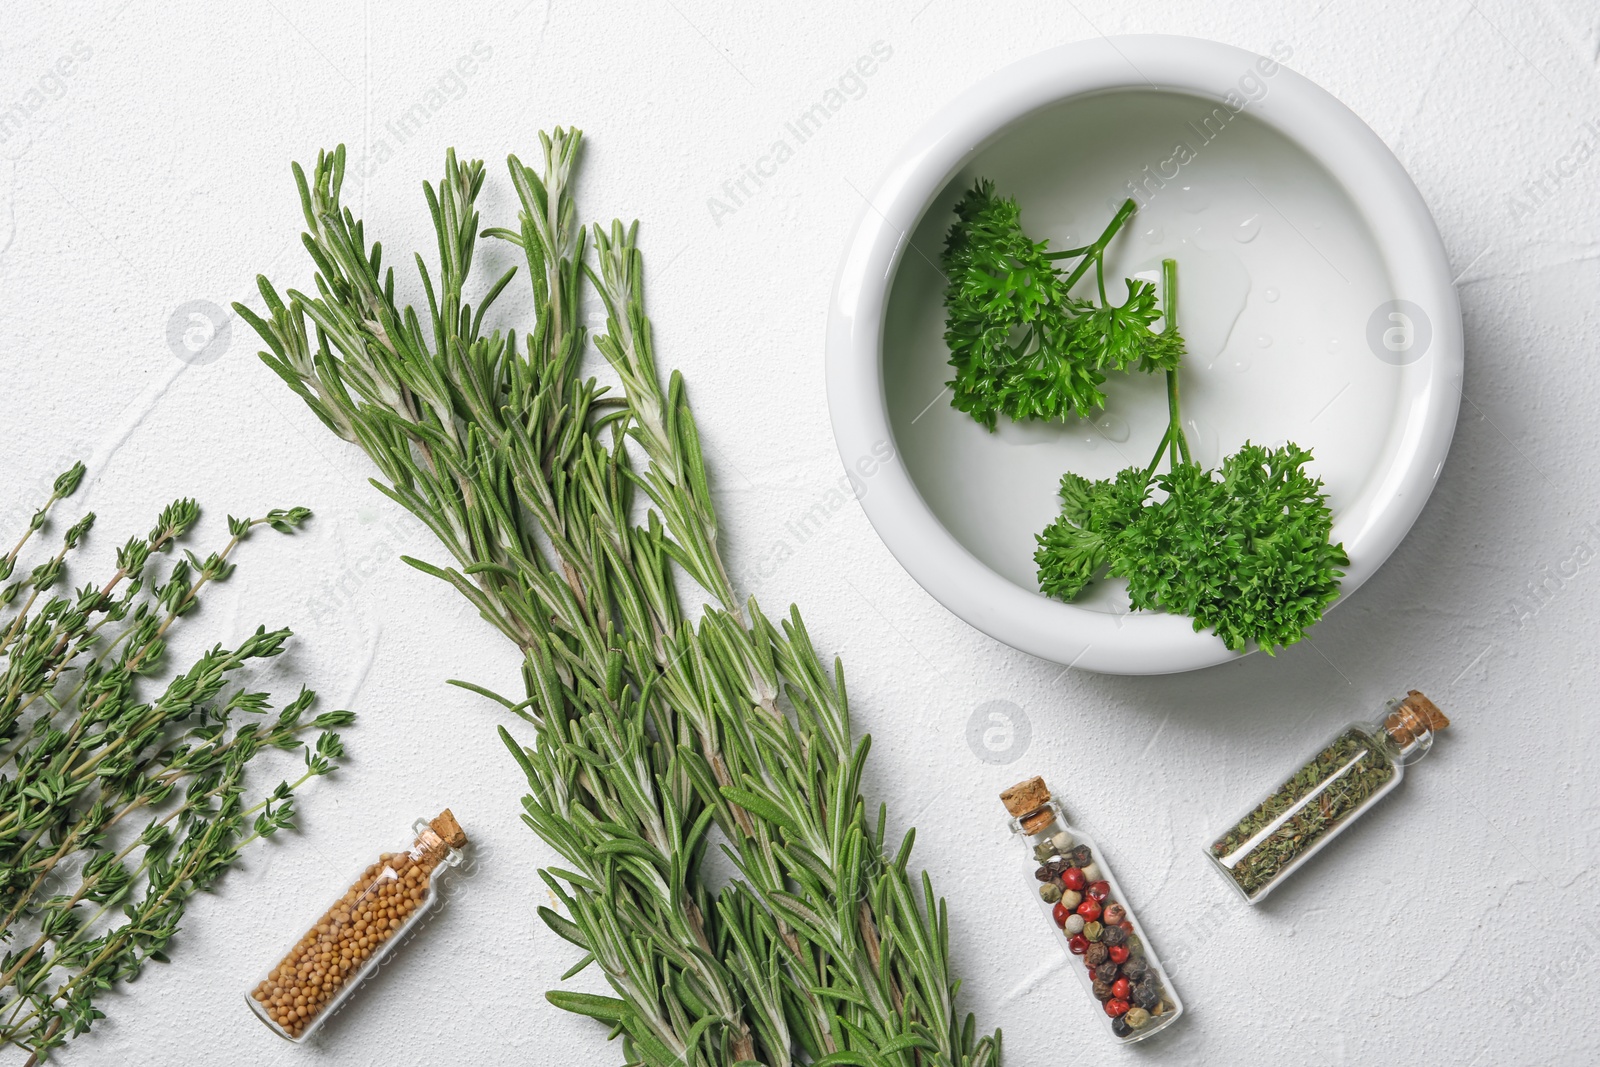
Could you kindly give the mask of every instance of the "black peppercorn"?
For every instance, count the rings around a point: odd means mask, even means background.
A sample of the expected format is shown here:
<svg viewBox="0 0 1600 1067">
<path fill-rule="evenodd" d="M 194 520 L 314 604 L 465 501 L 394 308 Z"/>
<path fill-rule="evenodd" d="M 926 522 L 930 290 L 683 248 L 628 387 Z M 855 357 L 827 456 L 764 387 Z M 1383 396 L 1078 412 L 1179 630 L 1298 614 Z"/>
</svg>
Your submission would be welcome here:
<svg viewBox="0 0 1600 1067">
<path fill-rule="evenodd" d="M 1093 993 L 1096 998 L 1101 1001 L 1105 1001 L 1111 998 L 1112 994 L 1112 983 L 1096 979 L 1093 983 Z"/>
<path fill-rule="evenodd" d="M 1130 1023 L 1126 1020 L 1125 1016 L 1117 1016 L 1112 1021 L 1112 1029 L 1114 1034 L 1120 1038 L 1129 1036 L 1133 1029 Z"/>
<path fill-rule="evenodd" d="M 1091 943 L 1088 947 L 1085 957 L 1086 963 L 1090 966 L 1097 967 L 1107 961 L 1109 957 L 1109 951 L 1105 943 Z"/>
<path fill-rule="evenodd" d="M 1119 972 L 1119 965 L 1108 961 L 1095 967 L 1093 973 L 1095 979 L 1109 982 L 1113 982 L 1117 979 Z"/>
<path fill-rule="evenodd" d="M 1036 880 L 1042 883 L 1052 881 L 1056 877 L 1047 865 L 1042 865 L 1036 869 L 1035 874 Z"/>
<path fill-rule="evenodd" d="M 1072 865 L 1081 868 L 1088 866 L 1093 860 L 1092 850 L 1086 845 L 1081 844 L 1074 847 L 1070 853 Z"/>
<path fill-rule="evenodd" d="M 1123 944 L 1127 940 L 1128 934 L 1118 926 L 1106 925 L 1102 937 L 1102 942 L 1109 947 Z"/>
<path fill-rule="evenodd" d="M 1123 964 L 1123 973 L 1131 982 L 1136 983 L 1143 981 L 1150 972 L 1147 962 L 1141 958 L 1131 958 Z"/>
<path fill-rule="evenodd" d="M 1057 876 L 1069 866 L 1069 862 L 1064 858 L 1058 855 L 1053 855 L 1046 860 L 1044 865 L 1048 868 L 1053 875 Z"/>
<path fill-rule="evenodd" d="M 1147 978 L 1133 986 L 1130 999 L 1136 1005 L 1147 1010 L 1153 1009 L 1161 1000 L 1160 990 L 1155 980 Z"/>
</svg>

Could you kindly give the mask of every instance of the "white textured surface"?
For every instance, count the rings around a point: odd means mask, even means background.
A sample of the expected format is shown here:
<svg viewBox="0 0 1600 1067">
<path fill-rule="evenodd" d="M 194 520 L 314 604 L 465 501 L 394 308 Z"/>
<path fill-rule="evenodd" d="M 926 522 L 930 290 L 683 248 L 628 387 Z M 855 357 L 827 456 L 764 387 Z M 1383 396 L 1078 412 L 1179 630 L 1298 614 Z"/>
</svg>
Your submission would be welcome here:
<svg viewBox="0 0 1600 1067">
<path fill-rule="evenodd" d="M 189 367 L 167 348 L 168 317 L 186 301 L 248 299 L 256 271 L 302 285 L 308 278 L 287 162 L 342 140 L 373 161 L 349 197 L 391 249 L 433 250 L 419 189 L 449 146 L 492 160 L 485 220 L 509 217 L 503 155 L 534 155 L 539 127 L 572 122 L 590 133 L 581 203 L 590 216 L 642 218 L 662 360 L 686 372 L 717 482 L 730 553 L 771 609 L 798 600 L 821 647 L 845 656 L 859 728 L 875 735 L 870 780 L 952 904 L 954 953 L 967 1007 L 1006 1031 L 1010 1064 L 1141 1061 L 1178 1064 L 1589 1063 L 1597 1058 L 1595 750 L 1594 557 L 1599 550 L 1595 350 L 1600 158 L 1530 193 L 1600 112 L 1600 18 L 1584 0 L 1282 3 L 817 3 L 785 15 L 686 0 L 578 6 L 508 0 L 467 15 L 433 5 L 114 3 L 65 14 L 58 5 L 12 4 L 0 35 L 0 107 L 28 111 L 0 142 L 0 368 L 9 394 L 0 423 L 5 526 L 74 455 L 91 458 L 92 480 L 73 505 L 98 511 L 97 558 L 176 494 L 196 494 L 209 509 L 202 542 L 222 534 L 222 514 L 304 502 L 319 516 L 304 537 L 251 543 L 236 577 L 185 628 L 192 642 L 234 638 L 260 621 L 292 625 L 302 636 L 269 674 L 280 693 L 302 680 L 360 711 L 348 770 L 304 793 L 302 834 L 260 849 L 189 913 L 172 964 L 107 998 L 111 1017 L 60 1058 L 70 1064 L 612 1063 L 598 1029 L 541 1001 L 574 956 L 533 915 L 545 851 L 517 819 L 518 776 L 493 735 L 497 713 L 443 678 L 515 688 L 515 656 L 450 591 L 398 563 L 399 552 L 438 557 L 427 533 L 366 486 L 367 460 L 334 440 L 262 367 L 240 322 L 222 359 Z M 1067 672 L 1002 648 L 950 617 L 909 581 L 847 502 L 823 403 L 821 337 L 832 267 L 886 154 L 953 92 L 1032 49 L 1101 32 L 1193 32 L 1261 51 L 1285 41 L 1294 66 L 1344 99 L 1396 150 L 1432 207 L 1458 270 L 1468 330 L 1467 394 L 1452 456 L 1424 516 L 1388 566 L 1299 648 L 1179 678 L 1115 679 Z M 306 1050 L 273 1039 L 239 1002 L 245 985 L 370 852 L 403 838 L 412 817 L 451 804 L 481 845 L 479 867 L 429 929 Z M 1034 771 L 1050 776 L 1081 823 L 1101 840 L 1190 1005 L 1190 1018 L 1135 1054 L 1110 1048 L 1020 887 L 995 791 Z M 1389 802 L 1257 910 L 1241 907 L 1200 856 L 1200 843 L 1324 735 L 1407 685 L 1428 690 L 1458 724 Z M 881 40 L 893 56 L 735 212 L 715 220 L 706 204 Z M 964 739 L 970 715 L 989 701 L 1011 701 L 1031 720 L 1031 746 L 1009 766 L 980 762 Z M 428 96 L 479 40 L 492 49 L 451 98 Z M 420 101 L 427 119 L 402 143 L 385 125 Z M 51 73 L 79 48 L 70 76 Z"/>
</svg>

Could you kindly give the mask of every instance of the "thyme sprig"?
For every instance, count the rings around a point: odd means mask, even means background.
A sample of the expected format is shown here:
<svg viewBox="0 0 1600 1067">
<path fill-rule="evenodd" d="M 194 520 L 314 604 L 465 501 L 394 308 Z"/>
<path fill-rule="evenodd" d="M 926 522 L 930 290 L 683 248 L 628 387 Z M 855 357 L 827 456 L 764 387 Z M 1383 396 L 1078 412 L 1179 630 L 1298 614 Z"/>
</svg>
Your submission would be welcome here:
<svg viewBox="0 0 1600 1067">
<path fill-rule="evenodd" d="M 538 744 L 526 749 L 501 728 L 529 783 L 525 819 L 567 865 L 540 872 L 560 907 L 539 909 L 549 927 L 584 952 L 567 976 L 597 964 L 615 996 L 556 990 L 546 995 L 560 1007 L 598 1019 L 623 1038 L 628 1061 L 682 1067 L 734 1064 L 997 1064 L 1000 1043 L 955 1014 L 944 903 L 909 871 L 912 833 L 891 853 L 884 809 L 870 819 L 860 785 L 869 742 L 854 739 L 840 664 L 830 674 L 795 610 L 778 624 L 738 598 L 724 562 L 709 480 L 682 376 L 672 371 L 663 388 L 643 299 L 643 268 L 634 225 L 589 231 L 579 222 L 571 185 L 581 134 L 562 128 L 543 136 L 540 169 L 507 160 L 520 208 L 517 226 L 482 231 L 521 249 L 537 312 L 527 333 L 483 331 L 487 312 L 514 272 L 492 281 L 474 308 L 465 295 L 480 228 L 475 205 L 485 170 L 448 154 L 443 181 L 423 186 L 439 242 L 435 267 L 416 257 L 427 317 L 397 300 L 394 272 L 341 199 L 345 149 L 321 154 L 310 176 L 296 165 L 316 294 L 260 284 L 266 315 L 235 305 L 270 347 L 262 357 L 336 434 L 363 447 L 383 475 L 373 483 L 432 529 L 453 562 L 406 562 L 453 585 L 523 653 L 524 699 L 514 701 L 465 682 L 532 725 Z M 594 343 L 622 382 L 618 393 L 581 374 L 589 338 L 581 316 L 585 289 L 598 294 L 608 316 Z M 707 883 L 703 859 L 719 835 L 740 876 L 718 892 Z M 691 618 L 678 579 L 691 579 L 711 602 Z"/>
<path fill-rule="evenodd" d="M 304 508 L 271 511 L 263 519 L 229 519 L 230 541 L 204 559 L 188 551 L 159 576 L 151 558 L 170 551 L 199 518 L 198 504 L 185 498 L 165 509 L 149 534 L 124 543 L 111 578 L 68 595 L 52 594 L 65 576 L 68 557 L 94 526 L 92 512 L 65 530 L 59 551 L 0 590 L 0 707 L 0 936 L 12 946 L 0 962 L 0 1043 L 25 1049 L 32 1064 L 105 1016 L 96 999 L 117 982 L 136 979 L 148 959 L 163 962 L 190 896 L 214 883 L 249 842 L 293 825 L 295 788 L 334 769 L 344 750 L 335 729 L 354 720 L 345 710 L 309 716 L 316 694 L 304 689 L 269 721 L 269 695 L 240 687 L 241 670 L 282 652 L 290 631 L 259 628 L 235 648 L 213 647 L 147 699 L 141 693 L 165 667 L 167 634 L 176 621 L 198 608 L 203 587 L 231 575 L 233 551 L 260 525 L 290 533 L 310 516 Z M 246 768 L 265 749 L 304 750 L 306 770 L 295 783 L 282 782 L 255 806 L 245 806 Z M 57 503 L 77 490 L 85 472 L 81 462 L 57 479 L 52 494 L 0 565 L 0 581 L 11 577 L 23 550 Z"/>
</svg>

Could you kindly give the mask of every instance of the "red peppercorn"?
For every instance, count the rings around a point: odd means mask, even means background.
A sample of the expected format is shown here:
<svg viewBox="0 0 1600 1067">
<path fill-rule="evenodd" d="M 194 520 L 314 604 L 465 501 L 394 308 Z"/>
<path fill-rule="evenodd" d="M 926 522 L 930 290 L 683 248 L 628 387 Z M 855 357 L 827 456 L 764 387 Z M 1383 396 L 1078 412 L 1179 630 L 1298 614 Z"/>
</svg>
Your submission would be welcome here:
<svg viewBox="0 0 1600 1067">
<path fill-rule="evenodd" d="M 1061 881 L 1065 888 L 1074 891 L 1082 891 L 1085 887 L 1085 879 L 1081 869 L 1073 867 L 1064 870 L 1061 875 Z"/>
<path fill-rule="evenodd" d="M 1055 923 L 1059 927 L 1063 927 L 1067 919 L 1071 912 L 1064 904 L 1058 901 L 1054 905 L 1052 909 L 1052 917 Z"/>
<path fill-rule="evenodd" d="M 1069 939 L 1068 944 L 1069 951 L 1073 954 L 1083 956 L 1088 950 L 1089 942 L 1083 935 L 1079 934 Z"/>
<path fill-rule="evenodd" d="M 1130 954 L 1128 947 L 1125 945 L 1108 946 L 1109 959 L 1113 962 L 1119 964 L 1126 962 Z"/>
<path fill-rule="evenodd" d="M 1088 922 L 1097 920 L 1102 912 L 1101 905 L 1092 899 L 1085 898 L 1078 906 L 1076 912 Z"/>
<path fill-rule="evenodd" d="M 1130 1009 L 1129 1001 L 1114 997 L 1104 1003 L 1104 1008 L 1107 1014 L 1113 1018 L 1118 1017 L 1126 1013 Z"/>
<path fill-rule="evenodd" d="M 1089 884 L 1086 891 L 1088 896 L 1098 902 L 1103 902 L 1109 894 L 1110 888 L 1108 882 L 1103 880 Z"/>
<path fill-rule="evenodd" d="M 1112 996 L 1115 998 L 1125 1000 L 1129 997 L 1131 990 L 1131 984 L 1125 977 L 1117 979 L 1112 985 Z"/>
<path fill-rule="evenodd" d="M 1124 920 L 1117 925 L 1126 933 L 1130 934 L 1134 933 L 1134 927 L 1132 922 L 1128 920 Z"/>
</svg>

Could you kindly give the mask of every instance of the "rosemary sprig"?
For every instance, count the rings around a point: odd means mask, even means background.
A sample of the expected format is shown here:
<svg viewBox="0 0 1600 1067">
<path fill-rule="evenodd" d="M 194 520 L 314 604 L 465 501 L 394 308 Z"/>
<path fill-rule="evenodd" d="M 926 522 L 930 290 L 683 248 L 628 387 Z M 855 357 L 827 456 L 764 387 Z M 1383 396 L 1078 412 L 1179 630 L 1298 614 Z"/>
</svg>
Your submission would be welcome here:
<svg viewBox="0 0 1600 1067">
<path fill-rule="evenodd" d="M 524 699 L 515 702 L 465 682 L 532 724 L 538 744 L 526 749 L 501 730 L 529 780 L 525 819 L 569 866 L 540 872 L 565 913 L 541 907 L 546 924 L 585 953 L 569 974 L 598 963 L 615 997 L 552 990 L 551 1002 L 602 1021 L 623 1038 L 628 1061 L 682 1067 L 731 1063 L 996 1064 L 1000 1035 L 982 1036 L 955 1012 L 945 909 L 925 875 L 916 886 L 908 870 L 912 833 L 890 854 L 883 808 L 871 820 L 859 787 L 869 742 L 853 738 L 840 664 L 829 674 L 795 610 L 778 626 L 737 597 L 723 562 L 707 475 L 682 376 L 674 371 L 662 388 L 645 308 L 636 227 L 593 228 L 594 262 L 570 187 L 581 135 L 561 128 L 542 136 L 542 168 L 507 161 L 521 208 L 517 227 L 483 231 L 522 249 L 537 311 L 529 332 L 482 332 L 487 311 L 515 272 L 494 280 L 474 309 L 464 294 L 477 240 L 482 164 L 447 156 L 444 180 L 423 186 L 439 241 L 435 270 L 416 257 L 428 320 L 397 300 L 394 274 L 341 199 L 345 150 L 321 154 L 311 176 L 294 166 L 307 228 L 304 241 L 316 267 L 315 296 L 259 281 L 266 317 L 235 305 L 270 347 L 262 357 L 336 434 L 363 447 L 384 476 L 373 484 L 429 525 L 454 562 L 448 566 L 406 561 L 452 584 L 524 652 Z M 607 331 L 594 342 L 623 383 L 620 395 L 579 374 L 588 342 L 580 311 L 586 283 L 606 305 Z M 718 892 L 706 885 L 701 866 L 715 827 L 742 877 Z M 691 619 L 677 589 L 681 571 L 713 601 Z"/>
<path fill-rule="evenodd" d="M 251 662 L 279 655 L 291 633 L 260 628 L 232 650 L 216 646 L 173 677 L 153 699 L 140 699 L 141 681 L 163 670 L 167 633 L 176 621 L 198 608 L 203 587 L 231 575 L 233 550 L 262 524 L 288 533 L 310 516 L 304 508 L 271 512 L 262 519 L 229 519 L 230 542 L 204 559 L 187 552 L 160 577 L 150 563 L 185 535 L 200 515 L 194 500 L 179 500 L 165 510 L 148 536 L 131 538 L 119 551 L 113 576 L 70 595 L 51 595 L 65 574 L 66 559 L 93 527 L 92 513 L 66 529 L 59 551 L 0 591 L 0 606 L 16 606 L 0 618 L 0 936 L 12 945 L 0 962 L 0 1044 L 20 1047 L 33 1063 L 104 1017 L 95 1000 L 117 981 L 136 979 L 147 959 L 162 961 L 191 894 L 211 886 L 249 842 L 293 825 L 293 792 L 301 783 L 331 771 L 344 752 L 335 729 L 354 720 L 346 711 L 307 717 L 316 695 L 305 689 L 272 720 L 234 724 L 235 712 L 254 718 L 271 710 L 267 694 L 230 687 Z M 258 753 L 266 749 L 305 750 L 306 772 L 294 783 L 283 782 L 252 808 L 244 804 L 245 770 Z M 52 495 L 0 566 L 0 580 L 10 576 L 23 549 L 57 502 L 76 491 L 85 470 L 80 463 L 57 479 Z M 304 736 L 320 730 L 313 747 Z"/>
</svg>

